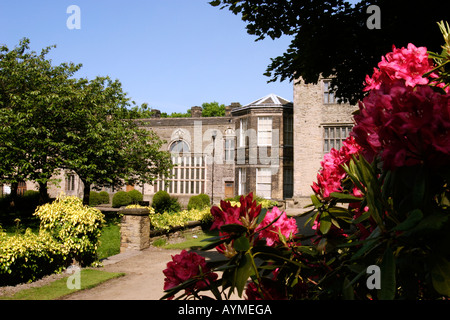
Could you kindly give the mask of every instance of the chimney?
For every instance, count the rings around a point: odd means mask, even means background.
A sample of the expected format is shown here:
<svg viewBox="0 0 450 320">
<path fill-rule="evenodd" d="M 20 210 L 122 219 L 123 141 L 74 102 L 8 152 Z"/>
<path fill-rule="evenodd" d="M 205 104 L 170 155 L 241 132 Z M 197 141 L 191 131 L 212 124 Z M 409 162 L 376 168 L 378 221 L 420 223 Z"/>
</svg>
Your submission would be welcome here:
<svg viewBox="0 0 450 320">
<path fill-rule="evenodd" d="M 151 117 L 154 118 L 161 118 L 161 111 L 157 109 L 152 109 L 152 113 Z"/>
<path fill-rule="evenodd" d="M 225 116 L 230 117 L 228 116 L 232 116 L 231 115 L 232 110 L 236 108 L 241 107 L 241 104 L 237 102 L 232 102 L 230 106 L 226 106 L 225 109 Z"/>
<path fill-rule="evenodd" d="M 202 117 L 202 107 L 196 106 L 195 106 L 191 108 L 191 117 L 193 118 L 197 118 Z"/>
</svg>

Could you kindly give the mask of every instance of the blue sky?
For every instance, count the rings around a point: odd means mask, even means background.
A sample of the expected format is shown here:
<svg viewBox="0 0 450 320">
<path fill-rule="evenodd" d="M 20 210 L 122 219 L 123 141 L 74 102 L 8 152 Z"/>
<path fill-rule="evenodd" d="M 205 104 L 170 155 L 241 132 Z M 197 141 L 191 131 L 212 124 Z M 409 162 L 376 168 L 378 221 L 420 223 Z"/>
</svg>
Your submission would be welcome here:
<svg viewBox="0 0 450 320">
<path fill-rule="evenodd" d="M 292 83 L 287 81 L 267 84 L 268 78 L 263 75 L 271 59 L 284 53 L 290 42 L 288 36 L 274 41 L 270 39 L 255 42 L 255 37 L 247 34 L 244 22 L 227 10 L 221 10 L 208 4 L 208 0 L 43 0 L 0 1 L 0 43 L 12 48 L 24 37 L 30 38 L 32 50 L 39 52 L 44 47 L 55 44 L 57 48 L 53 49 L 48 57 L 56 64 L 67 62 L 82 63 L 83 67 L 75 76 L 91 79 L 98 75 L 120 80 L 129 97 L 139 104 L 146 102 L 152 107 L 165 112 L 184 112 L 190 107 L 214 101 L 228 105 L 232 102 L 248 103 L 270 93 L 275 93 L 289 100 L 293 99 Z M 81 10 L 81 29 L 69 30 L 65 23 L 71 15 L 66 12 L 69 5 L 77 5 Z"/>
</svg>

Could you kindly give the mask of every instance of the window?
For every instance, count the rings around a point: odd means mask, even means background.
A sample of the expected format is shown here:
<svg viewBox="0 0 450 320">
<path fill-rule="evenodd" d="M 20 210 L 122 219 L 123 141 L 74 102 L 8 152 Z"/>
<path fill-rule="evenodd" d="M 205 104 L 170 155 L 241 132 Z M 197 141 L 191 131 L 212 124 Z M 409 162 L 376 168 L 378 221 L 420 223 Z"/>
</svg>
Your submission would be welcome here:
<svg viewBox="0 0 450 320">
<path fill-rule="evenodd" d="M 272 117 L 258 117 L 258 146 L 271 146 L 272 144 Z"/>
<path fill-rule="evenodd" d="M 161 176 L 154 184 L 154 191 L 155 193 L 160 190 L 164 190 L 172 194 L 197 194 L 205 192 L 206 176 L 205 172 L 206 168 L 206 162 L 203 156 L 176 156 L 172 155 L 172 162 L 175 166 L 172 170 L 172 176 L 169 180 Z"/>
<path fill-rule="evenodd" d="M 17 190 L 17 194 L 20 195 L 24 195 L 27 190 L 27 187 L 25 182 L 23 181 L 19 181 L 21 182 L 18 182 Z"/>
<path fill-rule="evenodd" d="M 351 130 L 352 130 L 352 126 L 327 126 L 329 127 L 324 127 L 324 152 L 325 154 L 330 152 L 332 148 L 339 150 L 342 146 L 342 141 L 343 141 L 348 137 Z"/>
<path fill-rule="evenodd" d="M 247 119 L 241 119 L 240 122 L 240 126 L 239 143 L 239 147 L 245 147 L 246 145 L 247 126 Z"/>
<path fill-rule="evenodd" d="M 256 182 L 256 195 L 260 196 L 264 198 L 269 199 L 271 198 L 271 181 L 272 173 L 270 168 L 259 168 L 257 169 Z"/>
<path fill-rule="evenodd" d="M 245 195 L 247 191 L 246 184 L 246 168 L 239 168 L 238 171 L 238 194 L 241 195 Z"/>
<path fill-rule="evenodd" d="M 184 153 L 189 153 L 190 151 L 188 144 L 184 141 L 180 140 L 173 142 L 170 147 L 170 152 L 173 153 L 179 153 L 177 154 Z"/>
<path fill-rule="evenodd" d="M 284 118 L 283 134 L 284 136 L 283 141 L 284 139 L 284 145 L 287 146 L 292 146 L 293 144 L 293 115 L 285 115 Z"/>
<path fill-rule="evenodd" d="M 323 83 L 323 90 L 324 104 L 332 104 L 336 103 L 335 97 L 333 92 L 330 92 L 331 86 L 331 81 L 329 80 L 324 80 Z"/>
<path fill-rule="evenodd" d="M 233 163 L 234 161 L 234 138 L 226 138 L 225 141 L 225 161 L 228 163 Z"/>
<path fill-rule="evenodd" d="M 75 175 L 73 174 L 67 174 L 66 181 L 66 191 L 75 191 Z"/>
<path fill-rule="evenodd" d="M 283 170 L 283 194 L 285 199 L 294 197 L 293 196 L 293 168 L 289 167 L 285 167 Z"/>
</svg>

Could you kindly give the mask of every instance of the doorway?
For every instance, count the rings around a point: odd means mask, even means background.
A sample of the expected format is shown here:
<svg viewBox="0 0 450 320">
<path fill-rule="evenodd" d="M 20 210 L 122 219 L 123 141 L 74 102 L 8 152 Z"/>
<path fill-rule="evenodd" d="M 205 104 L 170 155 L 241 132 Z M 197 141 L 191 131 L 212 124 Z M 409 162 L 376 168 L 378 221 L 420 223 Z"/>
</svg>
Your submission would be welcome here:
<svg viewBox="0 0 450 320">
<path fill-rule="evenodd" d="M 225 182 L 225 199 L 234 197 L 234 182 L 231 182 L 227 181 L 229 182 Z"/>
</svg>

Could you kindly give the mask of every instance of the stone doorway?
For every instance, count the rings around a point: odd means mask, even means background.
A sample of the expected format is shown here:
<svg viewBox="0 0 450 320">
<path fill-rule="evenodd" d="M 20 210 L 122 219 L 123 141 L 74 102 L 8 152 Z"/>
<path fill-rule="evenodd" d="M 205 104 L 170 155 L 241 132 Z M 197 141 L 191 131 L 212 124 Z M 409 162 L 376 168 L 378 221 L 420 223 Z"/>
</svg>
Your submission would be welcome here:
<svg viewBox="0 0 450 320">
<path fill-rule="evenodd" d="M 225 198 L 230 198 L 234 197 L 234 182 L 230 181 L 226 182 L 225 183 Z"/>
</svg>

